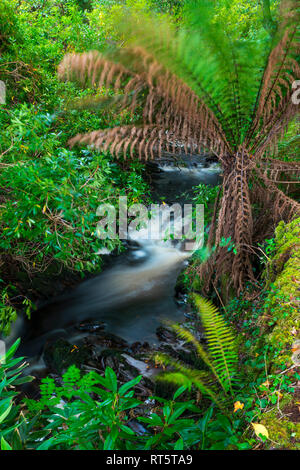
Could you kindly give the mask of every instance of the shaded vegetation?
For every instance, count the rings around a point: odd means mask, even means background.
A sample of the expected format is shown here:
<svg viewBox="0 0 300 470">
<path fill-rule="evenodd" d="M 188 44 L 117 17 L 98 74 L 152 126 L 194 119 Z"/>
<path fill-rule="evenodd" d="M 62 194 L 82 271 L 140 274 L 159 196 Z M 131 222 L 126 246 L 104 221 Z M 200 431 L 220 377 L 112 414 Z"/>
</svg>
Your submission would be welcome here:
<svg viewBox="0 0 300 470">
<path fill-rule="evenodd" d="M 116 349 L 112 368 L 99 362 L 97 370 L 90 370 L 88 347 L 79 350 L 62 338 L 48 348 L 56 374 L 40 380 L 27 374 L 26 358 L 17 358 L 20 339 L 3 355 L 0 347 L 0 449 L 143 450 L 300 449 L 300 315 L 299 127 L 296 104 L 291 101 L 293 79 L 300 79 L 295 24 L 298 12 L 293 2 L 262 1 L 226 0 L 194 2 L 189 0 L 44 0 L 2 0 L 0 4 L 0 78 L 6 85 L 6 104 L 0 104 L 0 329 L 5 339 L 21 312 L 30 320 L 36 303 L 55 294 L 58 279 L 62 288 L 103 269 L 102 253 L 125 250 L 120 240 L 101 240 L 96 236 L 97 206 L 106 201 L 118 207 L 118 197 L 126 195 L 129 203 L 150 201 L 151 193 L 145 165 L 146 158 L 180 153 L 218 156 L 224 174 L 220 187 L 195 186 L 193 202 L 205 205 L 205 247 L 195 252 L 186 270 L 178 278 L 176 291 L 187 295 L 195 320 L 172 326 L 182 345 L 177 355 L 154 351 L 147 353 L 147 369 L 143 377 L 132 367 L 133 379 L 125 381 L 118 372 L 125 355 Z M 75 143 L 94 144 L 80 149 Z M 34 400 L 29 389 L 36 384 Z M 156 372 L 150 380 L 148 368 Z"/>
</svg>

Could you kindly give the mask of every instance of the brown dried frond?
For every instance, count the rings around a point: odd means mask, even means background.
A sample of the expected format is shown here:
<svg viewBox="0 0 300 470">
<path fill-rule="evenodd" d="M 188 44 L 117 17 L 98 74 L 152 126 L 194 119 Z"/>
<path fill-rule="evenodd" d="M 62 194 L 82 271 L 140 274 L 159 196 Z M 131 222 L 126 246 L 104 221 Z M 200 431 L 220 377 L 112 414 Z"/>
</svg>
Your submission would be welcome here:
<svg viewBox="0 0 300 470">
<path fill-rule="evenodd" d="M 278 189 L 274 182 L 269 179 L 266 174 L 258 170 L 258 173 L 261 178 L 266 186 L 266 190 L 270 193 L 270 197 L 273 201 L 273 219 L 276 223 L 281 220 L 288 220 L 296 216 L 300 216 L 300 204 L 296 201 L 285 194 L 282 190 Z"/>
<path fill-rule="evenodd" d="M 118 100 L 118 106 L 127 107 L 133 112 L 142 105 L 143 109 L 143 124 L 145 128 L 145 133 L 135 130 L 136 145 L 141 143 L 141 149 L 151 149 L 151 144 L 146 145 L 149 135 L 149 126 L 155 126 L 159 128 L 162 141 L 160 152 L 163 148 L 167 151 L 176 153 L 180 145 L 186 153 L 194 153 L 203 149 L 209 150 L 217 155 L 221 161 L 230 153 L 230 149 L 221 126 L 213 113 L 186 84 L 159 64 L 148 52 L 141 47 L 135 47 L 128 50 L 123 50 L 118 57 L 126 62 L 131 58 L 131 70 L 118 63 L 114 64 L 96 52 L 81 54 L 68 55 L 59 66 L 59 73 L 61 77 L 74 78 L 84 84 L 89 80 L 93 85 L 109 87 L 113 81 L 113 77 L 117 77 L 114 88 L 118 89 L 123 84 L 124 99 Z M 111 135 L 116 140 L 116 146 L 119 137 L 123 141 L 123 133 L 112 131 L 105 131 L 109 144 Z M 83 136 L 78 136 L 73 143 L 89 143 Z M 104 144 L 99 135 L 97 148 L 101 147 L 100 141 Z M 166 129 L 168 138 L 160 129 Z M 150 158 L 148 153 L 144 158 Z M 124 145 L 120 142 L 120 149 Z"/>
<path fill-rule="evenodd" d="M 128 78 L 131 74 L 125 67 L 117 63 L 112 62 L 95 50 L 90 52 L 79 54 L 66 54 L 58 67 L 58 75 L 61 80 L 76 80 L 85 86 L 89 83 L 94 87 L 100 88 L 104 86 L 111 87 L 113 83 L 115 91 L 120 88 L 122 79 Z"/>
<path fill-rule="evenodd" d="M 137 111 L 140 116 L 139 124 L 116 127 L 112 129 L 98 130 L 74 137 L 69 144 L 87 144 L 99 149 L 109 150 L 112 155 L 142 159 L 155 158 L 165 152 L 176 154 L 202 154 L 204 149 L 216 155 L 223 167 L 222 200 L 217 200 L 209 236 L 209 247 L 216 246 L 210 260 L 195 270 L 205 279 L 206 287 L 217 281 L 227 279 L 228 288 L 233 285 L 240 293 L 246 282 L 254 280 L 251 258 L 254 252 L 253 242 L 267 232 L 268 227 L 282 219 L 287 220 L 299 214 L 300 205 L 275 185 L 285 181 L 290 185 L 297 185 L 295 180 L 300 174 L 300 163 L 285 162 L 278 154 L 278 143 L 283 136 L 289 123 L 299 110 L 292 100 L 292 83 L 300 77 L 300 69 L 296 58 L 299 47 L 296 32 L 296 13 L 290 7 L 294 2 L 284 1 L 284 21 L 279 29 L 277 43 L 269 55 L 264 71 L 249 127 L 244 139 L 242 122 L 248 122 L 248 116 L 243 116 L 239 93 L 238 74 L 239 63 L 234 61 L 235 70 L 232 74 L 236 114 L 225 111 L 232 108 L 225 105 L 223 115 L 221 108 L 205 90 L 197 77 L 181 74 L 187 78 L 186 82 L 174 74 L 175 66 L 166 60 L 159 61 L 157 57 L 165 58 L 160 51 L 176 50 L 177 44 L 174 33 L 160 28 L 152 42 L 149 32 L 140 36 L 141 44 L 133 41 L 110 57 L 106 57 L 97 52 L 67 55 L 59 66 L 60 78 L 74 79 L 84 85 L 88 83 L 97 88 L 113 88 L 118 94 L 113 99 L 107 100 L 107 104 L 115 103 L 122 109 L 128 109 L 133 113 Z M 253 220 L 251 202 L 256 201 L 262 212 L 257 220 Z M 228 238 L 234 243 L 234 251 L 223 244 Z M 223 96 L 224 90 L 222 85 L 218 92 Z M 254 188 L 250 192 L 250 181 Z"/>
<path fill-rule="evenodd" d="M 292 87 L 293 82 L 300 78 L 300 68 L 296 58 L 299 51 L 299 44 L 297 34 L 297 25 L 299 17 L 295 2 L 282 2 L 282 11 L 283 19 L 279 28 L 278 35 L 279 39 L 276 45 L 271 51 L 269 55 L 267 64 L 265 68 L 255 108 L 254 117 L 252 123 L 245 139 L 245 144 L 249 146 L 249 150 L 253 153 L 257 152 L 262 156 L 269 148 L 272 152 L 276 147 L 278 138 L 284 131 L 288 123 L 298 112 L 297 106 L 292 102 L 292 95 L 294 91 Z"/>
</svg>

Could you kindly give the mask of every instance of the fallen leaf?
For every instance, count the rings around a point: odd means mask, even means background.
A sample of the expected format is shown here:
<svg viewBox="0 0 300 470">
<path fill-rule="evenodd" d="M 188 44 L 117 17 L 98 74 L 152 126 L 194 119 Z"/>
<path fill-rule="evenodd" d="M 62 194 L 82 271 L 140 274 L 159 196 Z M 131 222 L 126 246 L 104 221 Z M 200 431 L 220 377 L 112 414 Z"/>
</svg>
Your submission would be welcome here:
<svg viewBox="0 0 300 470">
<path fill-rule="evenodd" d="M 265 382 L 260 385 L 260 387 L 264 386 L 268 388 L 269 388 L 270 383 L 267 379 Z"/>
<path fill-rule="evenodd" d="M 251 423 L 254 429 L 255 434 L 259 437 L 261 436 L 259 435 L 265 436 L 263 437 L 269 438 L 269 434 L 268 431 L 264 425 L 257 423 Z"/>
<path fill-rule="evenodd" d="M 242 410 L 244 407 L 244 403 L 239 402 L 241 401 L 236 401 L 234 404 L 234 413 L 238 411 L 240 409 Z"/>
</svg>

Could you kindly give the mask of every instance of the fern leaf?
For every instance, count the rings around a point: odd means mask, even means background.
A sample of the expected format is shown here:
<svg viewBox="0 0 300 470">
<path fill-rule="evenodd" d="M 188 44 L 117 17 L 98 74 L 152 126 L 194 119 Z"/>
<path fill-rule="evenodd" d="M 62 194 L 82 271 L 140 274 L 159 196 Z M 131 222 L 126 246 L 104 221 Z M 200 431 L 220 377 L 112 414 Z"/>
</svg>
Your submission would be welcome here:
<svg viewBox="0 0 300 470">
<path fill-rule="evenodd" d="M 232 380 L 237 372 L 238 355 L 235 349 L 235 343 L 234 338 L 229 328 L 226 324 L 223 318 L 216 307 L 210 302 L 195 294 L 195 302 L 199 310 L 200 314 L 205 330 L 210 358 L 217 376 L 225 391 L 232 391 Z"/>
<path fill-rule="evenodd" d="M 179 385 L 183 385 L 190 389 L 193 385 L 212 400 L 220 409 L 224 410 L 224 402 L 218 395 L 213 384 L 211 376 L 205 371 L 194 370 L 182 364 L 178 361 L 176 361 L 168 355 L 158 354 L 155 357 L 157 363 L 170 366 L 176 371 L 172 372 L 166 372 L 156 377 L 159 380 L 167 381 Z"/>
</svg>

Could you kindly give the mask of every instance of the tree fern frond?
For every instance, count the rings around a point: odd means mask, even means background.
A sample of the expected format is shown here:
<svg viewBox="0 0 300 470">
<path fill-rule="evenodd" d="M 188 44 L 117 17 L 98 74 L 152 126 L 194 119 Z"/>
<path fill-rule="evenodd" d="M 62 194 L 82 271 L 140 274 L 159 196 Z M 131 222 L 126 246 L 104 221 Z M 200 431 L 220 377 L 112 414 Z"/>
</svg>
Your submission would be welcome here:
<svg viewBox="0 0 300 470">
<path fill-rule="evenodd" d="M 157 62 L 153 56 L 140 46 L 128 50 L 124 49 L 117 55 L 117 59 L 127 64 L 131 59 L 131 70 L 120 63 L 114 64 L 96 52 L 66 56 L 59 68 L 60 77 L 67 77 L 79 80 L 84 84 L 89 79 L 92 84 L 97 83 L 99 87 L 103 85 L 109 86 L 115 76 L 117 77 L 114 87 L 117 91 L 123 82 L 123 100 L 118 96 L 118 105 L 123 108 L 128 107 L 133 113 L 137 107 L 143 106 L 143 123 L 145 127 L 151 125 L 168 130 L 169 135 L 166 139 L 166 151 L 181 152 L 183 145 L 186 153 L 200 153 L 203 148 L 215 153 L 222 161 L 222 156 L 226 153 L 230 153 L 230 148 L 222 128 L 213 113 L 197 95 L 183 82 Z M 147 159 L 148 157 L 146 144 L 147 139 L 143 141 L 142 149 Z M 165 138 L 167 134 L 161 134 L 161 141 Z M 127 78 L 126 85 L 120 78 Z M 76 140 L 80 142 L 82 136 Z M 136 143 L 140 143 L 139 136 Z"/>
<path fill-rule="evenodd" d="M 165 153 L 203 154 L 203 150 L 215 154 L 223 167 L 222 199 L 216 203 L 215 216 L 210 228 L 209 242 L 216 244 L 216 250 L 206 264 L 197 268 L 197 273 L 204 278 L 204 289 L 209 290 L 214 278 L 214 285 L 226 276 L 228 289 L 233 286 L 239 294 L 249 280 L 253 283 L 254 277 L 250 249 L 256 241 L 260 241 L 264 227 L 255 231 L 250 199 L 255 197 L 250 187 L 260 188 L 258 196 L 268 202 L 268 209 L 274 220 L 281 216 L 287 219 L 300 211 L 298 205 L 276 187 L 268 172 L 259 164 L 277 153 L 278 143 L 299 108 L 292 102 L 293 84 L 300 72 L 297 56 L 299 49 L 296 27 L 299 13 L 295 0 L 281 0 L 283 14 L 273 43 L 263 29 L 255 40 L 249 36 L 238 39 L 231 34 L 226 25 L 219 23 L 214 14 L 216 3 L 209 0 L 186 0 L 187 22 L 178 29 L 166 19 L 149 16 L 136 18 L 127 11 L 119 18 L 118 27 L 124 39 L 124 45 L 102 53 L 94 52 L 66 56 L 59 68 L 61 78 L 74 79 L 86 86 L 113 88 L 117 94 L 112 102 L 121 109 L 129 109 L 137 119 L 135 125 L 97 131 L 75 137 L 70 143 L 83 143 L 110 150 L 111 154 L 149 159 Z M 223 239 L 231 239 L 236 249 L 230 251 L 219 242 Z M 112 100 L 107 98 L 97 99 L 97 104 L 111 106 Z"/>
<path fill-rule="evenodd" d="M 252 137 L 255 136 L 254 142 L 252 146 L 253 151 L 264 142 L 264 136 L 268 136 L 269 129 L 274 127 L 278 120 L 282 120 L 281 126 L 277 126 L 277 132 L 280 132 L 287 121 L 282 119 L 282 114 L 287 115 L 290 120 L 297 112 L 297 107 L 292 103 L 291 96 L 293 92 L 292 84 L 300 75 L 299 63 L 296 60 L 299 47 L 297 40 L 297 31 L 299 16 L 295 2 L 285 1 L 281 1 L 281 22 L 274 40 L 277 42 L 270 51 L 262 79 L 254 110 L 252 123 L 245 140 L 246 145 L 249 145 Z"/>
</svg>

